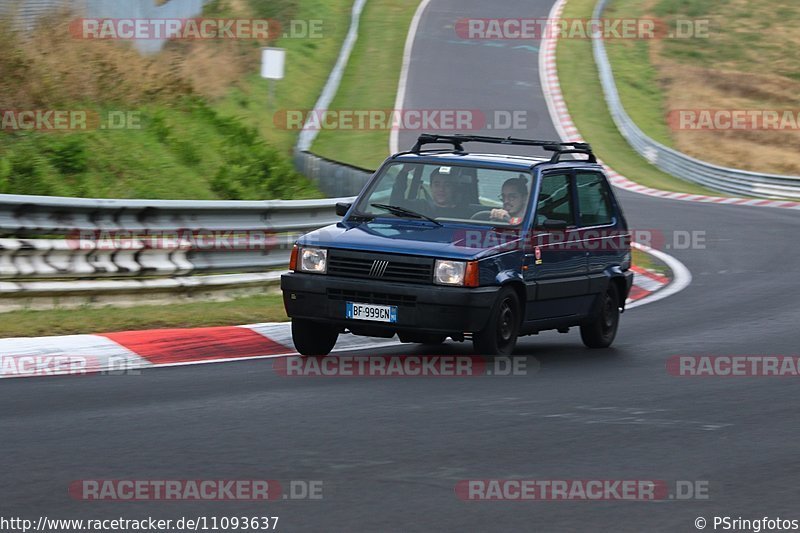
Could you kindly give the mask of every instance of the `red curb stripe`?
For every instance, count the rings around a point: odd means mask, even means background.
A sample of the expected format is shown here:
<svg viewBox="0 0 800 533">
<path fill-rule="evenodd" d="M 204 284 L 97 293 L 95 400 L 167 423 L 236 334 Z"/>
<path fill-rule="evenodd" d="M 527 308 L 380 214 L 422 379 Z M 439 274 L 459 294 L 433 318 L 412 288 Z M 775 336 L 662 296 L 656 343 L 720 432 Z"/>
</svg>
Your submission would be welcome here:
<svg viewBox="0 0 800 533">
<path fill-rule="evenodd" d="M 643 298 L 652 293 L 636 285 L 633 285 L 629 293 L 629 299 L 635 301 Z"/>
<path fill-rule="evenodd" d="M 662 284 L 667 284 L 671 280 L 664 276 L 637 266 L 633 264 L 630 268 L 635 273 L 646 277 Z"/>
<path fill-rule="evenodd" d="M 140 331 L 132 331 L 102 334 L 105 337 L 121 345 L 155 364 L 177 363 L 202 360 L 250 357 L 291 353 L 292 350 L 265 337 L 250 329 L 232 326 L 219 327 L 180 329 L 164 329 Z"/>
</svg>

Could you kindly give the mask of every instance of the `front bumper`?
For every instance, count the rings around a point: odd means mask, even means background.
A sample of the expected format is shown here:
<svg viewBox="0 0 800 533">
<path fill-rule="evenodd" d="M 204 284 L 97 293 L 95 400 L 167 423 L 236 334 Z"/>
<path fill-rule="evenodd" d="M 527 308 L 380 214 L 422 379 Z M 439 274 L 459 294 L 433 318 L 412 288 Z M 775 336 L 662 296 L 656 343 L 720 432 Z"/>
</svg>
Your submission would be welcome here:
<svg viewBox="0 0 800 533">
<path fill-rule="evenodd" d="M 343 328 L 391 333 L 401 331 L 449 334 L 481 331 L 488 321 L 499 287 L 464 288 L 352 279 L 322 275 L 291 272 L 281 276 L 281 285 L 286 312 L 290 317 L 309 319 L 339 325 Z M 397 322 L 392 324 L 377 322 L 345 319 L 346 301 L 398 306 Z"/>
<path fill-rule="evenodd" d="M 626 301 L 629 295 L 631 289 L 633 285 L 634 277 L 634 272 L 631 270 L 626 270 L 623 274 L 625 281 L 625 287 L 626 285 L 625 293 L 621 299 L 621 307 L 624 311 Z"/>
</svg>

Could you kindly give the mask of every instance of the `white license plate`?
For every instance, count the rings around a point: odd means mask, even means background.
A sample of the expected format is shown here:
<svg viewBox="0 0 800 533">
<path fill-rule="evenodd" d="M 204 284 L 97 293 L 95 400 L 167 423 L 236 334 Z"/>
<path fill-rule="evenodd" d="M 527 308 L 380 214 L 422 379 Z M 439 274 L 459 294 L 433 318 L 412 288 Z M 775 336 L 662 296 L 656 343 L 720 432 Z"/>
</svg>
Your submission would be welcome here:
<svg viewBox="0 0 800 533">
<path fill-rule="evenodd" d="M 346 318 L 350 319 L 361 320 L 376 321 L 393 323 L 397 322 L 397 306 L 378 305 L 361 303 L 346 302 Z"/>
</svg>

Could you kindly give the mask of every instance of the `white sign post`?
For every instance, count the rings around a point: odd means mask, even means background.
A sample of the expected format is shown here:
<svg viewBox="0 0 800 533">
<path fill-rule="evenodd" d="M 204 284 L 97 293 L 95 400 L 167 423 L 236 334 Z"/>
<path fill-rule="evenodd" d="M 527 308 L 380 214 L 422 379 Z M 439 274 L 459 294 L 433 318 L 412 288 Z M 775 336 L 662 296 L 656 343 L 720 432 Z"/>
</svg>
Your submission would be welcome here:
<svg viewBox="0 0 800 533">
<path fill-rule="evenodd" d="M 261 77 L 270 80 L 269 90 L 268 105 L 274 100 L 274 88 L 275 80 L 283 79 L 285 70 L 285 61 L 286 51 L 282 48 L 277 48 L 267 47 L 262 49 L 262 54 Z"/>
</svg>

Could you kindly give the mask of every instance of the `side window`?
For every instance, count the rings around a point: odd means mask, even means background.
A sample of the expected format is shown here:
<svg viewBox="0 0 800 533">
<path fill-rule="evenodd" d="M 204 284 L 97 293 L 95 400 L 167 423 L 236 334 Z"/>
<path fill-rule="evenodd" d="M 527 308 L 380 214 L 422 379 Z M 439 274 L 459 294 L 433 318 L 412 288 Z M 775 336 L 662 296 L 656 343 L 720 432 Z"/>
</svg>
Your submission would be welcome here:
<svg viewBox="0 0 800 533">
<path fill-rule="evenodd" d="M 576 176 L 581 225 L 586 226 L 606 225 L 612 223 L 613 215 L 608 186 L 606 182 L 600 174 L 596 173 L 578 173 Z"/>
<path fill-rule="evenodd" d="M 416 164 L 407 164 L 405 165 L 394 165 L 388 169 L 381 183 L 375 190 L 371 199 L 372 202 L 388 203 L 393 205 L 406 206 L 411 199 L 411 190 L 414 175 L 424 168 Z M 417 198 L 422 192 L 420 186 L 417 190 Z"/>
<path fill-rule="evenodd" d="M 564 174 L 550 174 L 542 176 L 541 187 L 537 206 L 536 221 L 536 226 L 540 227 L 546 219 L 566 221 L 569 226 L 575 225 L 575 219 L 573 211 L 572 192 L 569 175 Z"/>
</svg>

